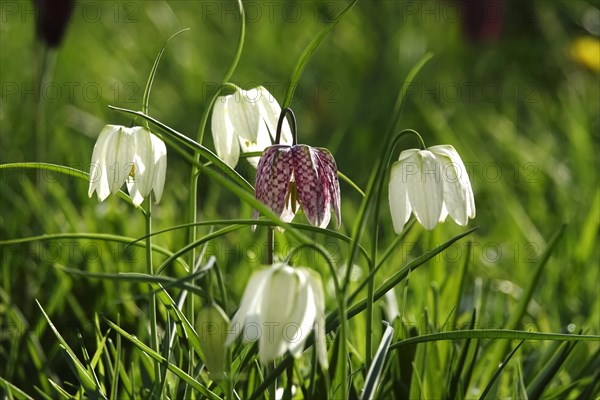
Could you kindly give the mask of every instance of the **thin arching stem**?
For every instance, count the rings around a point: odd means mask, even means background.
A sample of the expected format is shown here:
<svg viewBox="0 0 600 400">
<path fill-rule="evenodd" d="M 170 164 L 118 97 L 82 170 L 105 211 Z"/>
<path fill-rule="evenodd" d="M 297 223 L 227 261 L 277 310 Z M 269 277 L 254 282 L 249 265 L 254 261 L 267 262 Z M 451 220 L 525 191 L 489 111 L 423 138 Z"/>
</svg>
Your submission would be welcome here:
<svg viewBox="0 0 600 400">
<path fill-rule="evenodd" d="M 286 115 L 289 115 L 291 121 L 290 125 L 292 134 L 292 146 L 297 144 L 297 130 L 296 120 L 295 116 L 293 112 L 290 108 L 283 108 L 280 115 L 277 126 L 275 142 L 274 144 L 276 145 L 280 144 L 281 138 L 281 133 L 283 125 L 283 121 L 285 120 Z"/>
</svg>

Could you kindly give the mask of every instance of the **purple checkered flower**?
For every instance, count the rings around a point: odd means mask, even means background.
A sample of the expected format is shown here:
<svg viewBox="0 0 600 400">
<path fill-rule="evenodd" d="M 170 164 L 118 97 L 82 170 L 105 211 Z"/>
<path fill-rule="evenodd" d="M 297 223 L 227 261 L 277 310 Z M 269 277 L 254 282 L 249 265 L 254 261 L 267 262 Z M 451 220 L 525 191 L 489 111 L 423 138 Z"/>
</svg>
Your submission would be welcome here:
<svg viewBox="0 0 600 400">
<path fill-rule="evenodd" d="M 338 229 L 341 223 L 340 198 L 339 182 L 337 176 L 337 168 L 334 158 L 328 150 L 323 148 L 315 148 L 305 145 L 274 145 L 265 149 L 257 167 L 255 198 L 261 201 L 274 211 L 284 222 L 289 222 L 293 219 L 299 204 L 302 208 L 308 220 L 312 225 L 325 228 L 330 220 L 332 207 L 335 214 Z M 254 210 L 253 215 L 254 220 L 258 217 L 258 211 Z"/>
</svg>

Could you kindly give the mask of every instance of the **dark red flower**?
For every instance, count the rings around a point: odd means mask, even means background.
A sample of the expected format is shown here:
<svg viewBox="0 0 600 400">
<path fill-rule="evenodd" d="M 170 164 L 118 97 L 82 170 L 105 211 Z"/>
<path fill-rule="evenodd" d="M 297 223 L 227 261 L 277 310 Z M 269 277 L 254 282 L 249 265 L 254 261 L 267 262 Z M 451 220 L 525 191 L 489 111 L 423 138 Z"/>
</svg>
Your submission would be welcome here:
<svg viewBox="0 0 600 400">
<path fill-rule="evenodd" d="M 338 229 L 341 223 L 340 198 L 340 191 L 335 160 L 329 151 L 323 148 L 315 148 L 305 145 L 274 145 L 265 149 L 257 167 L 255 197 L 270 208 L 286 222 L 290 222 L 294 216 L 299 204 L 302 208 L 309 222 L 313 225 L 323 228 L 327 226 L 331 218 L 332 207 L 335 214 Z M 256 209 L 253 213 L 253 219 L 259 217 Z"/>
</svg>

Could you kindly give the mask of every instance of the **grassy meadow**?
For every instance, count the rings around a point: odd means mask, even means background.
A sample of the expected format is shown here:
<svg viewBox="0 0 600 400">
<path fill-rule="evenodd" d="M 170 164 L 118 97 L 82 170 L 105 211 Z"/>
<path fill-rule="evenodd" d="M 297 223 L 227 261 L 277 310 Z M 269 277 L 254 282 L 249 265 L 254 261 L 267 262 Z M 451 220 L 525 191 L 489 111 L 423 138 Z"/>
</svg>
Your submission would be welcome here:
<svg viewBox="0 0 600 400">
<path fill-rule="evenodd" d="M 348 7 L 350 0 L 245 1 L 245 38 L 239 61 L 229 81 L 244 89 L 264 85 L 282 105 L 297 65 L 304 67 L 290 102 L 298 123 L 298 142 L 330 149 L 339 170 L 358 187 L 341 178 L 341 228 L 313 229 L 301 212 L 285 232 L 274 231 L 274 259 L 283 261 L 293 251 L 291 263 L 318 271 L 326 293 L 328 370 L 318 365 L 311 337 L 300 359 L 284 355 L 268 366 L 259 362 L 255 345 L 236 341 L 227 353 L 227 378 L 219 379 L 205 368 L 206 336 L 198 315 L 214 301 L 230 319 L 238 308 L 248 279 L 269 260 L 266 225 L 251 230 L 252 194 L 240 181 L 254 185 L 256 170 L 244 158 L 238 163 L 236 179 L 201 154 L 197 190 L 190 183 L 195 153 L 163 129 L 148 125 L 166 140 L 169 160 L 162 202 L 152 205 L 152 232 L 167 231 L 152 236 L 152 268 L 148 268 L 146 217 L 122 196 L 110 196 L 100 204 L 95 195 L 89 198 L 87 177 L 95 141 L 105 124 L 133 125 L 133 117 L 108 106 L 140 111 L 152 64 L 170 36 L 188 27 L 168 43 L 156 70 L 146 114 L 186 136 L 214 151 L 209 114 L 211 101 L 235 58 L 242 23 L 236 1 L 80 1 L 75 3 L 62 44 L 49 50 L 36 35 L 36 14 L 32 1 L 2 1 L 0 19 L 0 392 L 3 398 L 173 398 L 378 398 L 443 399 L 465 398 L 594 399 L 600 394 L 600 187 L 599 183 L 600 99 L 600 3 L 596 1 L 504 1 L 483 20 L 490 25 L 467 32 L 471 14 L 452 1 L 358 1 L 319 43 L 309 59 L 300 62 L 304 49 Z M 370 189 L 371 178 L 386 149 L 391 124 L 394 132 L 414 128 L 428 146 L 452 143 L 464 161 L 474 192 L 477 215 L 465 228 L 449 220 L 427 232 L 413 217 L 401 237 L 393 232 L 388 199 L 389 169 L 383 168 L 380 182 Z M 420 145 L 408 135 L 391 152 L 394 162 L 402 150 Z M 197 221 L 194 250 L 184 251 L 190 243 L 194 207 Z M 320 245 L 329 257 L 304 247 L 302 239 Z M 348 278 L 342 302 L 334 284 Z M 394 109 L 401 91 L 406 95 L 398 114 Z M 367 207 L 366 199 L 381 187 L 381 194 Z M 428 51 L 434 56 L 418 69 Z M 156 302 L 156 314 L 151 318 L 149 305 Z"/>
</svg>

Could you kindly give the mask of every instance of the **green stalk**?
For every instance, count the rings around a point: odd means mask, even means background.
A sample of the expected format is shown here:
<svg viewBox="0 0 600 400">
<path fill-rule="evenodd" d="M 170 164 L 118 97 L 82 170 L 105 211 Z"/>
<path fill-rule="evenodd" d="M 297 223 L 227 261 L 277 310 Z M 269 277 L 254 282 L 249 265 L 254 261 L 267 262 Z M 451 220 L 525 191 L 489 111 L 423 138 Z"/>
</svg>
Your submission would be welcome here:
<svg viewBox="0 0 600 400">
<path fill-rule="evenodd" d="M 415 131 L 411 129 L 405 129 L 392 138 L 390 147 L 385 147 L 385 154 L 380 165 L 381 170 L 377 172 L 374 197 L 373 202 L 374 206 L 371 248 L 371 262 L 368 263 L 369 273 L 369 277 L 367 281 L 367 303 L 366 326 L 366 364 L 370 365 L 372 358 L 372 329 L 374 296 L 374 277 L 373 270 L 377 262 L 378 232 L 378 224 L 381 200 L 381 194 L 385 176 L 395 148 L 400 139 L 407 134 L 411 134 L 416 135 L 423 149 L 426 148 L 422 137 Z"/>
<path fill-rule="evenodd" d="M 230 79 L 234 72 L 239 62 L 243 48 L 245 36 L 245 15 L 242 1 L 238 0 L 241 22 L 239 40 L 234 59 L 231 65 L 222 81 L 223 85 L 218 88 L 208 103 L 202 115 L 197 136 L 198 143 L 202 144 L 203 139 L 209 114 L 223 87 Z M 196 165 L 192 167 L 190 182 L 190 189 L 188 203 L 188 221 L 193 223 L 197 222 L 198 190 L 198 180 L 201 169 Z M 194 304 L 193 298 L 186 303 L 186 312 L 192 324 L 194 324 Z M 194 350 L 190 348 L 188 356 L 189 357 L 188 372 L 191 375 L 193 371 Z M 191 227 L 188 232 L 188 242 L 193 244 L 196 240 L 196 227 Z M 189 264 L 194 267 L 196 255 L 195 249 L 190 252 Z M 200 154 L 196 153 L 195 158 L 198 163 L 200 162 Z"/>
<path fill-rule="evenodd" d="M 148 196 L 147 200 L 147 211 L 145 215 L 146 227 L 146 249 L 145 253 L 146 257 L 146 269 L 148 275 L 153 276 L 154 273 L 152 263 L 152 257 L 151 214 L 151 208 L 152 204 L 151 196 Z M 155 352 L 159 353 L 159 347 L 157 329 L 156 306 L 156 295 L 150 283 L 149 286 L 150 291 L 149 300 L 149 308 L 150 320 L 151 347 Z M 154 364 L 155 382 L 162 382 L 160 364 L 154 360 Z M 158 394 L 155 398 L 159 398 Z"/>
</svg>

